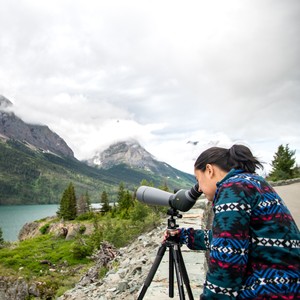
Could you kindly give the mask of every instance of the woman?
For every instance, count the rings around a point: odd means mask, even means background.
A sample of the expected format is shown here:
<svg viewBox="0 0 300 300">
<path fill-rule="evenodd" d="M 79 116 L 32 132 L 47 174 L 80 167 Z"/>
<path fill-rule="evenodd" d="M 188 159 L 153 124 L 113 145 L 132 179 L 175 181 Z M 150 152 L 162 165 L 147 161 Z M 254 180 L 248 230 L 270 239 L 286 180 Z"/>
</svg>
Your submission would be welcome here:
<svg viewBox="0 0 300 300">
<path fill-rule="evenodd" d="M 203 292 L 200 299 L 300 299 L 300 237 L 299 230 L 283 201 L 270 185 L 261 177 L 255 174 L 256 168 L 262 168 L 262 164 L 255 158 L 247 147 L 242 145 L 234 145 L 229 149 L 213 147 L 203 152 L 196 161 L 194 166 L 199 188 L 213 204 L 214 218 L 211 230 L 179 229 L 177 233 L 180 242 L 195 250 L 210 250 L 209 259 L 209 266 Z"/>
</svg>

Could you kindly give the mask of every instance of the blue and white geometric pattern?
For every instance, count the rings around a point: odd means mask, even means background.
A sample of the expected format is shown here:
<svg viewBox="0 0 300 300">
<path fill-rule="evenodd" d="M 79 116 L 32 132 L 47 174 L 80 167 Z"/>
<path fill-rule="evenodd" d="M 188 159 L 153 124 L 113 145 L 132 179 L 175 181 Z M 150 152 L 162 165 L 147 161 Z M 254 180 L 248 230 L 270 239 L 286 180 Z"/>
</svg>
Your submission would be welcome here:
<svg viewBox="0 0 300 300">
<path fill-rule="evenodd" d="M 222 212 L 237 211 L 244 211 L 248 213 L 249 215 L 251 212 L 251 206 L 245 203 L 240 203 L 236 202 L 238 203 L 228 203 L 217 205 L 214 207 L 215 211 L 215 214 L 222 213 Z"/>
<path fill-rule="evenodd" d="M 239 264 L 239 265 L 247 263 L 248 255 L 249 240 L 237 240 L 222 238 L 215 238 L 212 240 L 211 251 L 210 256 L 221 261 L 233 264 Z"/>
<path fill-rule="evenodd" d="M 229 288 L 221 287 L 209 282 L 210 281 L 206 281 L 205 286 L 207 289 L 216 294 L 219 294 L 226 295 L 230 297 L 234 297 L 238 296 L 238 292 L 235 290 L 231 288 Z"/>
<path fill-rule="evenodd" d="M 209 249 L 210 247 L 210 241 L 209 236 L 210 230 L 203 230 L 204 236 L 204 243 L 206 247 L 206 249 Z"/>
<path fill-rule="evenodd" d="M 284 270 L 280 270 L 268 269 L 266 270 L 256 271 L 247 281 L 243 287 L 239 298 L 244 299 L 254 299 L 257 294 L 264 295 L 276 295 L 283 294 L 286 290 L 290 293 L 292 293 L 295 295 L 299 295 L 300 291 L 300 281 L 299 272 Z"/>
<path fill-rule="evenodd" d="M 253 237 L 251 242 L 259 246 L 263 246 L 272 247 L 277 246 L 275 247 L 294 248 L 300 248 L 300 240 L 291 240 L 279 239 L 265 238 Z"/>
</svg>

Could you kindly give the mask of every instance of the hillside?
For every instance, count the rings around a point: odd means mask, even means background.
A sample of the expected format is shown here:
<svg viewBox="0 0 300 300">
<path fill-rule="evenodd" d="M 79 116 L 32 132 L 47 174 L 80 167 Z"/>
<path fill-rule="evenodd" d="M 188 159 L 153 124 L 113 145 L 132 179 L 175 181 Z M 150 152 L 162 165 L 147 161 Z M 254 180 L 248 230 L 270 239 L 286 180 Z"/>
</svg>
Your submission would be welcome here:
<svg viewBox="0 0 300 300">
<path fill-rule="evenodd" d="M 83 193 L 87 190 L 94 195 L 96 191 L 105 188 L 109 188 L 112 186 L 108 178 L 102 177 L 90 168 L 85 169 L 84 165 L 74 159 L 64 158 L 48 153 L 31 149 L 21 142 L 16 140 L 9 140 L 0 142 L 0 204 L 31 204 L 58 203 L 63 191 L 71 180 L 76 186 L 77 193 Z"/>
</svg>

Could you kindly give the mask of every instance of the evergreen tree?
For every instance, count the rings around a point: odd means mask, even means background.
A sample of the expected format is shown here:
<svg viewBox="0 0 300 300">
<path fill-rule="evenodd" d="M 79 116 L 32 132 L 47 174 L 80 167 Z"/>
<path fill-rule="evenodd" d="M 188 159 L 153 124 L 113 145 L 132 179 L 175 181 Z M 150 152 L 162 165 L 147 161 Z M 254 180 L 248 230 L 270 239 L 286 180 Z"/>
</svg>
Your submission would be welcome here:
<svg viewBox="0 0 300 300">
<path fill-rule="evenodd" d="M 134 204 L 134 208 L 130 211 L 130 219 L 135 222 L 139 221 L 141 222 L 145 222 L 146 217 L 150 214 L 151 210 L 148 206 L 136 200 L 135 200 Z"/>
<path fill-rule="evenodd" d="M 299 175 L 297 169 L 295 165 L 296 160 L 294 156 L 296 151 L 295 150 L 293 151 L 289 149 L 289 145 L 287 143 L 285 146 L 281 145 L 278 148 L 277 152 L 275 153 L 273 161 L 271 162 L 272 168 L 272 170 L 270 174 L 268 179 L 271 180 L 275 181 L 280 180 L 290 179 L 294 178 Z"/>
<path fill-rule="evenodd" d="M 72 183 L 70 183 L 66 190 L 65 190 L 61 199 L 60 204 L 59 210 L 57 213 L 57 215 L 65 220 L 71 220 L 75 219 L 77 215 L 76 198 L 75 191 L 74 187 Z"/>
<path fill-rule="evenodd" d="M 94 215 L 93 222 L 94 228 L 93 232 L 91 236 L 91 240 L 94 247 L 98 249 L 100 249 L 100 246 L 103 239 L 103 233 L 104 231 L 102 227 L 99 222 L 97 215 Z"/>
<path fill-rule="evenodd" d="M 117 204 L 118 210 L 122 210 L 122 205 L 123 207 L 122 203 L 125 196 L 125 192 L 124 183 L 122 182 L 120 182 L 117 195 Z"/>
<path fill-rule="evenodd" d="M 91 203 L 90 196 L 88 192 L 89 191 L 86 191 L 85 196 L 86 208 L 86 212 L 87 212 L 91 211 Z"/>
<path fill-rule="evenodd" d="M 111 210 L 111 208 L 109 204 L 108 196 L 106 191 L 103 191 L 101 195 L 101 201 L 100 201 L 102 205 L 101 209 L 103 212 L 107 212 Z"/>
<path fill-rule="evenodd" d="M 127 215 L 129 208 L 133 206 L 133 199 L 128 190 L 127 192 L 124 187 L 124 184 L 121 182 L 119 186 L 118 197 L 118 211 L 125 217 L 127 217 Z"/>
<path fill-rule="evenodd" d="M 77 215 L 79 215 L 90 211 L 90 207 L 91 203 L 90 202 L 90 198 L 88 192 L 86 191 L 87 192 L 83 195 L 81 195 L 77 202 Z"/>
<path fill-rule="evenodd" d="M 132 205 L 133 207 L 133 201 L 132 197 L 129 192 L 130 191 L 125 191 L 123 196 L 118 203 L 118 207 L 120 211 L 128 211 L 128 210 Z"/>
<path fill-rule="evenodd" d="M 0 229 L 0 248 L 2 244 L 3 246 L 4 243 L 3 234 L 1 226 Z"/>
<path fill-rule="evenodd" d="M 160 189 L 164 191 L 169 192 L 169 189 L 166 181 L 164 181 L 162 185 L 158 187 Z"/>
<path fill-rule="evenodd" d="M 140 186 L 145 186 L 154 187 L 154 185 L 152 181 L 149 182 L 145 179 L 143 179 L 140 184 Z"/>
</svg>

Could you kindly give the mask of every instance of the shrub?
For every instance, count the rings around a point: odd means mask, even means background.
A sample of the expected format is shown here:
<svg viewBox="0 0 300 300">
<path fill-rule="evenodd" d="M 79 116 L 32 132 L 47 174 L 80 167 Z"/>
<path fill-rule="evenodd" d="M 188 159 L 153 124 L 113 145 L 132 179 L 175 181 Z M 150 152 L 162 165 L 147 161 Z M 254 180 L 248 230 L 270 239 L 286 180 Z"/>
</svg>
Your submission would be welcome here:
<svg viewBox="0 0 300 300">
<path fill-rule="evenodd" d="M 76 220 L 81 221 L 88 220 L 92 220 L 94 217 L 95 213 L 91 211 L 92 212 L 87 212 L 80 215 L 76 218 Z"/>
<path fill-rule="evenodd" d="M 86 226 L 85 225 L 81 225 L 79 229 L 79 233 L 82 234 L 86 231 Z"/>
<path fill-rule="evenodd" d="M 72 253 L 74 258 L 76 259 L 80 259 L 85 258 L 90 255 L 91 255 L 93 251 L 93 247 L 89 244 L 86 243 L 84 239 L 80 238 L 77 238 L 73 244 L 71 250 Z"/>
<path fill-rule="evenodd" d="M 100 279 L 104 278 L 106 274 L 109 270 L 107 267 L 101 267 L 99 271 L 99 277 Z"/>
<path fill-rule="evenodd" d="M 4 242 L 2 229 L 0 226 L 0 246 L 4 244 Z"/>
<path fill-rule="evenodd" d="M 47 233 L 50 226 L 50 225 L 51 224 L 47 223 L 43 225 L 39 230 L 41 233 L 42 234 L 46 234 Z"/>
</svg>

